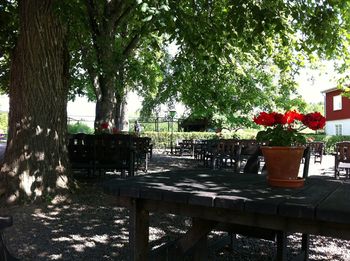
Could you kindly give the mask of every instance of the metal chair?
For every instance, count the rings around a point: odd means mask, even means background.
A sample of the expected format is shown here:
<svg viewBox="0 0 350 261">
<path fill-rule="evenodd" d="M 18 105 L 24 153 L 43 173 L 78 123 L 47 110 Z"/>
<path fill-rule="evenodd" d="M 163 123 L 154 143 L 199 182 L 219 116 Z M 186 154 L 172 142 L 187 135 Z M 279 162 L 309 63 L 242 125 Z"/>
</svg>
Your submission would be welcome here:
<svg viewBox="0 0 350 261">
<path fill-rule="evenodd" d="M 336 179 L 338 179 L 340 175 L 340 170 L 345 170 L 346 178 L 349 178 L 350 166 L 350 141 L 342 141 L 344 142 L 340 142 L 336 143 L 335 152 L 335 172 L 334 174 Z"/>
<path fill-rule="evenodd" d="M 310 147 L 310 152 L 312 157 L 313 156 L 314 158 L 314 163 L 322 163 L 322 159 L 324 152 L 325 145 L 324 142 L 311 142 L 306 145 L 309 147 Z"/>
</svg>

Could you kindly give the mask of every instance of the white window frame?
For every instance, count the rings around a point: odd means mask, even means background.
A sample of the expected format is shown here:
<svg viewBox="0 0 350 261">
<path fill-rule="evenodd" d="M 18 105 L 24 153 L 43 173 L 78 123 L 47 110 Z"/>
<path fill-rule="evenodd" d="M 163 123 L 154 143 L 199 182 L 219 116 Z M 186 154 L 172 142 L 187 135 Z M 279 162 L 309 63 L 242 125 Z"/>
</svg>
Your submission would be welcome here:
<svg viewBox="0 0 350 261">
<path fill-rule="evenodd" d="M 335 129 L 335 135 L 340 136 L 342 135 L 342 128 L 343 130 L 342 125 L 344 124 L 336 124 L 334 125 Z"/>
<path fill-rule="evenodd" d="M 335 95 L 337 96 L 333 96 L 333 111 L 343 110 L 342 109 L 342 96 L 340 95 Z"/>
</svg>

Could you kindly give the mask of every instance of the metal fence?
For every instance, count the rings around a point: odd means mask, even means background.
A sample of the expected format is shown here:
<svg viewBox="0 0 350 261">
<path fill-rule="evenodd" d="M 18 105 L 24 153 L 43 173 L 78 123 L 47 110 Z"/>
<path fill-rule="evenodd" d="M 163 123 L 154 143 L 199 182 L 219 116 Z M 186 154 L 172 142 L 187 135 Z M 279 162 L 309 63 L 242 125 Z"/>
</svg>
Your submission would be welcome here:
<svg viewBox="0 0 350 261">
<path fill-rule="evenodd" d="M 128 122 L 129 130 L 130 132 L 134 131 L 135 120 L 136 121 L 137 121 L 141 124 L 142 130 L 143 131 L 166 132 L 172 132 L 170 131 L 179 132 L 180 130 L 180 119 L 176 118 L 172 119 L 168 117 L 154 117 L 146 120 L 144 120 L 137 118 L 129 118 Z M 94 127 L 94 117 L 78 116 L 74 116 L 72 117 L 68 117 L 68 124 L 72 125 L 77 124 L 82 124 L 86 125 L 92 129 L 93 131 Z"/>
</svg>

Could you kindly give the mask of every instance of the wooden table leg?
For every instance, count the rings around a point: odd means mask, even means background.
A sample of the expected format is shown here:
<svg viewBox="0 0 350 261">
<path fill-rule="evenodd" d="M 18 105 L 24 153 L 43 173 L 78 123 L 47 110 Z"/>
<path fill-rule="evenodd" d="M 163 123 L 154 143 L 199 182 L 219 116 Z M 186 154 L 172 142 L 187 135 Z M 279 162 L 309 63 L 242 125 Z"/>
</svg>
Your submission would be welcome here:
<svg viewBox="0 0 350 261">
<path fill-rule="evenodd" d="M 194 260 L 207 260 L 207 234 L 213 229 L 217 222 L 198 218 L 192 218 L 192 225 L 185 235 L 183 235 L 181 239 L 177 242 L 176 250 L 177 254 L 183 255 L 189 250 L 194 247 Z"/>
<path fill-rule="evenodd" d="M 129 240 L 131 253 L 131 260 L 138 261 L 145 260 L 149 260 L 149 213 L 147 210 L 143 209 L 141 203 L 137 199 L 132 200 L 132 205 L 130 209 L 130 213 L 129 236 Z"/>
</svg>

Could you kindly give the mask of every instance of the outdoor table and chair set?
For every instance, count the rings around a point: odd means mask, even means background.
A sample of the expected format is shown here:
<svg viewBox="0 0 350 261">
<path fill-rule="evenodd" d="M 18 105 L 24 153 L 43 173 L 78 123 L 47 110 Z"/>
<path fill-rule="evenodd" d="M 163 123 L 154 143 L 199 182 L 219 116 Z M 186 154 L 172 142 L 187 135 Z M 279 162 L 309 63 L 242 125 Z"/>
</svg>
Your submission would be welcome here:
<svg viewBox="0 0 350 261">
<path fill-rule="evenodd" d="M 258 173 L 262 173 L 259 167 L 261 160 L 261 152 L 258 144 L 248 141 L 246 147 L 238 144 L 238 148 L 240 152 L 244 151 L 251 156 L 244 155 L 246 163 L 242 171 L 237 165 L 233 167 L 234 171 L 223 170 L 220 166 L 224 166 L 227 162 L 231 166 L 230 160 L 226 161 L 226 157 L 219 156 L 215 159 L 220 162 L 215 169 L 211 168 L 157 173 L 126 179 L 116 179 L 105 184 L 105 191 L 115 196 L 118 205 L 129 208 L 130 212 L 129 237 L 130 243 L 130 254 L 132 260 L 207 260 L 208 254 L 208 247 L 207 234 L 213 230 L 226 231 L 231 239 L 234 234 L 239 234 L 272 240 L 277 243 L 276 260 L 287 260 L 287 235 L 293 233 L 301 233 L 300 255 L 295 256 L 295 260 L 308 260 L 309 234 L 322 235 L 350 240 L 350 203 L 348 199 L 350 195 L 350 184 L 343 180 L 334 179 L 316 175 L 309 176 L 309 168 L 310 156 L 315 156 L 317 152 L 310 146 L 306 147 L 302 160 L 304 185 L 298 188 L 291 188 L 271 187 L 266 181 L 266 176 Z M 188 231 L 177 240 L 156 249 L 150 249 L 149 240 L 149 212 L 158 212 L 175 214 L 191 218 L 192 224 Z M 210 162 L 214 161 L 208 156 L 202 156 L 208 158 Z M 235 156 L 237 160 L 237 142 Z"/>
<path fill-rule="evenodd" d="M 114 195 L 117 206 L 126 207 L 130 210 L 129 221 L 130 260 L 207 260 L 209 247 L 207 237 L 212 230 L 225 231 L 233 244 L 235 234 L 239 234 L 276 241 L 276 260 L 287 260 L 287 235 L 294 233 L 301 233 L 300 255 L 295 256 L 295 260 L 308 260 L 310 234 L 333 237 L 350 240 L 350 182 L 314 174 L 309 177 L 309 164 L 311 155 L 315 157 L 315 162 L 323 159 L 318 144 L 308 144 L 305 149 L 302 162 L 302 174 L 305 181 L 303 187 L 293 188 L 274 187 L 267 184 L 265 170 L 259 166 L 263 160 L 259 144 L 253 141 L 222 140 L 214 144 L 203 141 L 198 158 L 208 163 L 209 168 L 182 170 L 133 176 L 134 171 L 123 162 L 112 166 L 108 164 L 102 167 L 103 161 L 93 159 L 91 168 L 95 170 L 100 168 L 107 169 L 115 168 L 128 171 L 130 177 L 126 179 L 122 177 L 109 180 L 104 185 L 105 192 Z M 191 218 L 191 225 L 187 232 L 174 241 L 155 249 L 150 248 L 149 240 L 150 212 L 170 213 Z M 342 168 L 347 168 L 350 163 L 350 142 L 336 145 L 335 160 L 335 178 Z M 103 138 L 106 143 L 113 144 L 117 142 L 128 144 L 123 147 L 123 161 L 134 161 L 137 143 L 133 137 L 118 137 L 113 141 Z M 95 145 L 93 151 L 95 158 L 108 152 L 99 151 L 98 146 L 102 142 L 97 134 L 93 143 L 90 135 L 85 135 L 84 142 Z M 0 223 L 0 229 L 10 225 L 10 219 Z M 143 154 L 149 154 L 149 145 L 142 149 Z M 226 171 L 224 167 L 232 167 L 233 171 Z M 4 253 L 9 254 L 3 244 Z M 244 168 L 239 165 L 245 160 Z"/>
</svg>

